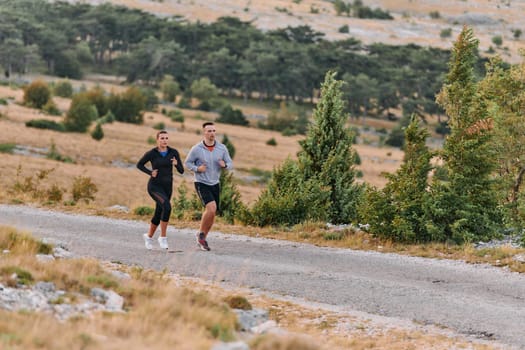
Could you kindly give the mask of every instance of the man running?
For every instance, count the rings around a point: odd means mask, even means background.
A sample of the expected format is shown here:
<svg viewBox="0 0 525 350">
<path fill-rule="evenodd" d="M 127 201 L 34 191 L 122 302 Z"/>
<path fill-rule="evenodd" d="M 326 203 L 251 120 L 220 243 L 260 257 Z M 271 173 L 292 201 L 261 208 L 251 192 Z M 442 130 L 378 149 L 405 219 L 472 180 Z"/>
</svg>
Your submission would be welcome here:
<svg viewBox="0 0 525 350">
<path fill-rule="evenodd" d="M 205 208 L 201 218 L 200 229 L 196 236 L 199 247 L 203 250 L 209 251 L 210 248 L 206 239 L 209 232 L 214 222 L 215 216 L 219 206 L 220 187 L 219 182 L 222 169 L 233 169 L 233 163 L 226 146 L 216 140 L 216 129 L 213 122 L 206 122 L 202 125 L 203 133 L 203 140 L 192 147 L 186 158 L 185 163 L 186 168 L 194 172 L 194 183 L 196 191 Z"/>
</svg>

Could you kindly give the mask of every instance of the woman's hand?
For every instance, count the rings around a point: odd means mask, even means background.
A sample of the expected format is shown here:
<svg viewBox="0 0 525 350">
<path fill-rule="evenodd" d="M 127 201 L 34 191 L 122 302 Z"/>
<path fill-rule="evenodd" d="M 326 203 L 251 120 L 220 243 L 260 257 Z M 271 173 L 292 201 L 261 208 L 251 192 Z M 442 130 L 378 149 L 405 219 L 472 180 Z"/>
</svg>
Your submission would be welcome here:
<svg viewBox="0 0 525 350">
<path fill-rule="evenodd" d="M 177 166 L 178 163 L 176 158 L 174 156 L 171 160 L 173 166 Z"/>
<path fill-rule="evenodd" d="M 153 171 L 152 169 L 151 177 L 156 178 L 158 173 L 158 169 L 154 169 Z"/>
</svg>

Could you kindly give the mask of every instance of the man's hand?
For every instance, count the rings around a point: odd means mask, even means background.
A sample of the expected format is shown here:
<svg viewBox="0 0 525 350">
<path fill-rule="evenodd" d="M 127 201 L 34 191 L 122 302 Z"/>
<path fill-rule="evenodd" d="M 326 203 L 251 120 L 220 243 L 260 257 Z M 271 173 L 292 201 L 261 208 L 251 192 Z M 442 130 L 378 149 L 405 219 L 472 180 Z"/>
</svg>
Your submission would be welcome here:
<svg viewBox="0 0 525 350">
<path fill-rule="evenodd" d="M 201 164 L 199 167 L 198 165 L 197 172 L 202 173 L 206 171 L 207 169 L 207 165 L 205 163 Z"/>
</svg>

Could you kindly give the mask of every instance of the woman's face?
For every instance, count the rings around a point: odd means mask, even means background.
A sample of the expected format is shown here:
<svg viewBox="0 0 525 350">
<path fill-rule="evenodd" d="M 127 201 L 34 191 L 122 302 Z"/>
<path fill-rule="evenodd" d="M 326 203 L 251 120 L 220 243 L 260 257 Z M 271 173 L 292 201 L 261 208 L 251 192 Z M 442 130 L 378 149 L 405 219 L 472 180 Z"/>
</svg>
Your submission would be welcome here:
<svg viewBox="0 0 525 350">
<path fill-rule="evenodd" d="M 157 144 L 159 148 L 165 148 L 169 145 L 168 144 L 169 137 L 167 133 L 162 133 L 158 135 L 157 140 Z"/>
</svg>

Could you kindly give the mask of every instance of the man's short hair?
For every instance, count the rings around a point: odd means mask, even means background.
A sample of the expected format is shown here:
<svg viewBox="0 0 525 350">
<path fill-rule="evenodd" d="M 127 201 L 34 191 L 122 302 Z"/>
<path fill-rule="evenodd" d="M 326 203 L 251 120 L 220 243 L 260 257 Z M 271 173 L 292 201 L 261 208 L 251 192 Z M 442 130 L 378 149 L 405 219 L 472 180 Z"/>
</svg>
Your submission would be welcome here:
<svg viewBox="0 0 525 350">
<path fill-rule="evenodd" d="M 215 125 L 213 124 L 215 123 L 211 122 L 207 121 L 209 122 L 204 122 L 202 125 L 203 130 L 206 126 Z"/>
<path fill-rule="evenodd" d="M 157 132 L 156 136 L 157 140 L 161 134 L 167 134 L 169 133 L 165 130 L 161 130 Z"/>
</svg>

